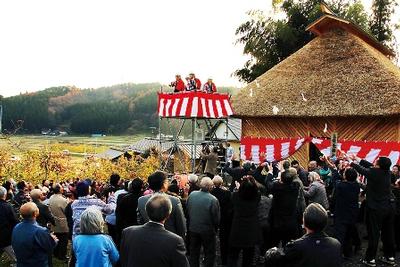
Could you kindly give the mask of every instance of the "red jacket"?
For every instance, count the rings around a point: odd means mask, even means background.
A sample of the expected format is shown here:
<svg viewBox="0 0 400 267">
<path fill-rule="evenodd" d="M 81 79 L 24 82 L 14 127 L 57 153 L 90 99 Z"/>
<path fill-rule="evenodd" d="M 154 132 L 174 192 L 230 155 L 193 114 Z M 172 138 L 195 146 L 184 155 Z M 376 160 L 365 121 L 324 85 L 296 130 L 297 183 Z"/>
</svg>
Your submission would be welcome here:
<svg viewBox="0 0 400 267">
<path fill-rule="evenodd" d="M 198 78 L 194 78 L 196 85 L 196 89 L 199 90 L 201 89 L 201 82 Z"/>
<path fill-rule="evenodd" d="M 215 93 L 217 91 L 216 87 L 214 83 L 211 83 L 211 86 L 209 83 L 205 83 L 203 87 L 203 91 L 207 93 Z"/>
<path fill-rule="evenodd" d="M 180 80 L 175 81 L 175 91 L 184 91 L 185 89 L 185 85 L 182 79 L 178 79 Z"/>
</svg>

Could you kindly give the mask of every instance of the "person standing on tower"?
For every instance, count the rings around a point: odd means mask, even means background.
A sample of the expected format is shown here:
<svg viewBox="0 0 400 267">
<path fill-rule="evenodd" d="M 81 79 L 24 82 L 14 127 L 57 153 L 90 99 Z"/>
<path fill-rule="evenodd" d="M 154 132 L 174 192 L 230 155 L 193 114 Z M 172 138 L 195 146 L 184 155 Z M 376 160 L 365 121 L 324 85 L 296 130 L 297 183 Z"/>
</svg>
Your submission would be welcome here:
<svg viewBox="0 0 400 267">
<path fill-rule="evenodd" d="M 174 93 L 178 93 L 184 91 L 185 91 L 185 85 L 181 77 L 181 75 L 177 74 L 175 77 L 176 80 L 172 82 L 171 82 L 169 86 L 174 88 Z"/>
<path fill-rule="evenodd" d="M 204 84 L 203 88 L 203 92 L 208 93 L 215 93 L 217 90 L 215 84 L 214 84 L 212 79 L 210 78 L 206 81 L 208 82 Z"/>
<path fill-rule="evenodd" d="M 187 85 L 186 90 L 189 91 L 196 91 L 201 89 L 201 81 L 197 78 L 196 78 L 194 73 L 190 73 L 189 75 L 190 76 L 186 78 L 187 82 Z"/>
</svg>

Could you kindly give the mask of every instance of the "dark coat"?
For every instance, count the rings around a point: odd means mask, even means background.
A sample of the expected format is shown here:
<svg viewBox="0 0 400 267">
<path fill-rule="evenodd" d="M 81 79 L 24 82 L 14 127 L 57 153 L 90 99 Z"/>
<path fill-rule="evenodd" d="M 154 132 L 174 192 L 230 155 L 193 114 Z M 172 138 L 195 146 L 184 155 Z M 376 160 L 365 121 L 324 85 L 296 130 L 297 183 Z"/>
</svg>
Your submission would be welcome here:
<svg viewBox="0 0 400 267">
<path fill-rule="evenodd" d="M 271 223 L 271 227 L 274 228 L 286 229 L 288 228 L 294 231 L 298 228 L 298 218 L 299 216 L 297 206 L 298 195 L 300 191 L 300 187 L 298 183 L 294 183 L 286 184 L 279 182 L 275 182 L 272 187 L 271 191 L 273 195 L 273 199 L 272 204 L 270 215 Z"/>
<path fill-rule="evenodd" d="M 308 178 L 308 174 L 303 168 L 299 168 L 297 171 L 297 173 L 304 186 L 308 186 L 309 184 Z"/>
<path fill-rule="evenodd" d="M 12 233 L 14 226 L 18 223 L 18 219 L 11 204 L 3 200 L 0 200 L 0 248 L 3 248 L 11 245 L 11 241 Z"/>
<path fill-rule="evenodd" d="M 396 187 L 392 187 L 392 191 L 395 197 L 396 201 L 396 215 L 400 215 L 400 188 L 395 186 Z"/>
<path fill-rule="evenodd" d="M 14 201 L 18 207 L 22 206 L 24 204 L 29 201 L 26 196 L 25 192 L 23 191 L 19 191 L 14 197 Z"/>
<path fill-rule="evenodd" d="M 137 225 L 137 214 L 136 210 L 138 205 L 138 199 L 141 195 L 142 194 L 129 193 L 127 194 L 119 197 L 117 202 L 116 213 L 116 224 L 117 228 L 121 231 L 127 227 L 135 225 Z"/>
<path fill-rule="evenodd" d="M 358 218 L 359 212 L 359 203 L 360 185 L 356 182 L 352 182 L 344 181 L 342 182 L 338 182 L 336 185 L 333 198 L 335 219 L 335 222 L 347 223 L 349 224 L 356 223 Z"/>
<path fill-rule="evenodd" d="M 392 198 L 391 187 L 391 172 L 388 170 L 386 171 L 379 168 L 373 168 L 371 163 L 365 160 L 361 160 L 360 164 L 351 163 L 351 167 L 353 167 L 356 171 L 362 175 L 364 175 L 367 180 L 366 193 L 366 207 L 373 209 L 379 209 L 383 208 L 386 209 L 390 207 L 390 199 Z"/>
<path fill-rule="evenodd" d="M 73 240 L 72 239 L 72 234 L 73 224 L 73 220 L 72 215 L 73 215 L 72 211 L 72 207 L 71 206 L 73 202 L 72 201 L 68 203 L 65 209 L 65 215 L 67 219 L 67 222 L 69 230 L 69 239 Z"/>
<path fill-rule="evenodd" d="M 53 216 L 50 211 L 48 206 L 40 202 L 35 200 L 36 201 L 33 201 L 37 206 L 39 210 L 39 215 L 36 219 L 38 224 L 43 227 L 46 227 L 48 223 L 51 223 L 54 227 L 55 225 L 55 220 Z"/>
<path fill-rule="evenodd" d="M 229 189 L 232 192 L 234 190 L 235 186 L 235 181 L 237 181 L 239 182 L 242 178 L 244 176 L 248 173 L 247 172 L 244 168 L 240 167 L 230 168 L 228 164 L 226 164 L 223 169 L 223 172 L 225 172 L 229 174 L 232 178 L 232 180 Z"/>
<path fill-rule="evenodd" d="M 172 206 L 172 211 L 165 223 L 165 228 L 170 231 L 184 238 L 186 233 L 186 218 L 185 218 L 181 202 L 179 198 L 169 195 L 165 194 L 171 200 Z M 153 195 L 146 195 L 138 198 L 137 214 L 137 218 L 138 224 L 143 224 L 149 221 L 149 219 L 145 210 L 145 206 L 147 202 L 151 197 Z"/>
<path fill-rule="evenodd" d="M 144 225 L 128 227 L 124 231 L 123 229 L 120 253 L 121 267 L 141 266 L 156 266 L 185 267 L 189 267 L 189 264 L 185 254 L 186 252 L 184 241 L 181 237 L 167 230 L 159 224 L 153 222 L 149 222 Z"/>
<path fill-rule="evenodd" d="M 250 200 L 246 200 L 241 197 L 238 192 L 232 193 L 233 217 L 229 241 L 230 246 L 235 247 L 252 247 L 260 243 L 261 239 L 261 229 L 258 218 L 258 207 L 261 197 L 260 193 L 257 193 L 257 196 Z"/>
<path fill-rule="evenodd" d="M 338 267 L 342 266 L 341 261 L 342 260 L 341 253 L 341 246 L 338 240 L 327 236 L 325 233 L 314 233 L 312 234 L 307 234 L 300 238 L 292 242 L 288 243 L 284 249 L 284 253 L 277 261 L 276 266 L 299 267 Z"/>
<path fill-rule="evenodd" d="M 200 190 L 200 187 L 195 183 L 191 183 L 190 181 L 189 186 L 188 194 L 189 196 L 191 192 Z"/>
<path fill-rule="evenodd" d="M 220 227 L 223 227 L 227 225 L 225 224 L 230 224 L 232 220 L 232 214 L 233 210 L 232 209 L 231 192 L 225 189 L 219 188 L 221 187 L 215 187 L 211 192 L 211 194 L 215 196 L 218 200 L 219 202 L 221 215 L 220 220 Z"/>
</svg>

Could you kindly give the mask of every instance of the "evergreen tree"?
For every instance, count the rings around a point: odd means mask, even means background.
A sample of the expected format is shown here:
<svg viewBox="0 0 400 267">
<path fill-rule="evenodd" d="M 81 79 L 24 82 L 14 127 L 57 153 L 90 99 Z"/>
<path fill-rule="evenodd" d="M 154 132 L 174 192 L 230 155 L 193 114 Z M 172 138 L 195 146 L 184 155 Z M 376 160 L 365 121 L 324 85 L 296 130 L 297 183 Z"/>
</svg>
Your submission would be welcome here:
<svg viewBox="0 0 400 267">
<path fill-rule="evenodd" d="M 395 6 L 397 5 L 396 0 L 374 0 L 372 6 L 372 15 L 370 21 L 370 26 L 371 32 L 377 39 L 379 41 L 389 46 L 391 46 L 394 38 L 393 33 L 395 26 L 392 22 L 392 16 L 395 11 Z"/>
<path fill-rule="evenodd" d="M 320 4 L 321 0 L 288 0 L 280 1 L 276 0 L 273 2 L 275 10 L 281 11 L 286 15 L 285 19 L 275 19 L 270 17 L 266 17 L 264 13 L 260 11 L 249 11 L 250 19 L 239 26 L 236 31 L 237 43 L 244 45 L 243 53 L 250 56 L 250 59 L 245 63 L 244 67 L 238 70 L 234 73 L 241 81 L 250 82 L 295 52 L 309 42 L 314 36 L 305 30 L 307 26 L 321 15 Z M 340 16 L 353 21 L 366 31 L 368 28 L 368 17 L 363 7 L 362 3 L 358 0 L 353 1 L 343 0 L 332 0 L 328 3 L 332 7 L 332 11 Z"/>
</svg>

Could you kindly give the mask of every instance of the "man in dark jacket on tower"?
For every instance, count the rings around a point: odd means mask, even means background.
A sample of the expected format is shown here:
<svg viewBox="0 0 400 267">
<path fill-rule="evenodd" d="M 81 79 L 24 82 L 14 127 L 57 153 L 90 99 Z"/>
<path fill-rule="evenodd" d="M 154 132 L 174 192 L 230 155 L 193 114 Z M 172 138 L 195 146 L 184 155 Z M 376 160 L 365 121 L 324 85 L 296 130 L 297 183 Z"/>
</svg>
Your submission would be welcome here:
<svg viewBox="0 0 400 267">
<path fill-rule="evenodd" d="M 365 177 L 367 181 L 366 190 L 366 214 L 368 238 L 368 247 L 363 263 L 368 266 L 376 266 L 375 258 L 377 252 L 380 235 L 382 235 L 382 239 L 384 251 L 384 257 L 379 259 L 383 262 L 391 265 L 395 265 L 394 231 L 395 201 L 391 191 L 391 171 L 390 173 L 391 160 L 386 157 L 379 157 L 373 165 L 369 161 L 361 160 L 353 155 L 348 158 L 354 161 L 350 165 L 359 173 Z"/>
</svg>

